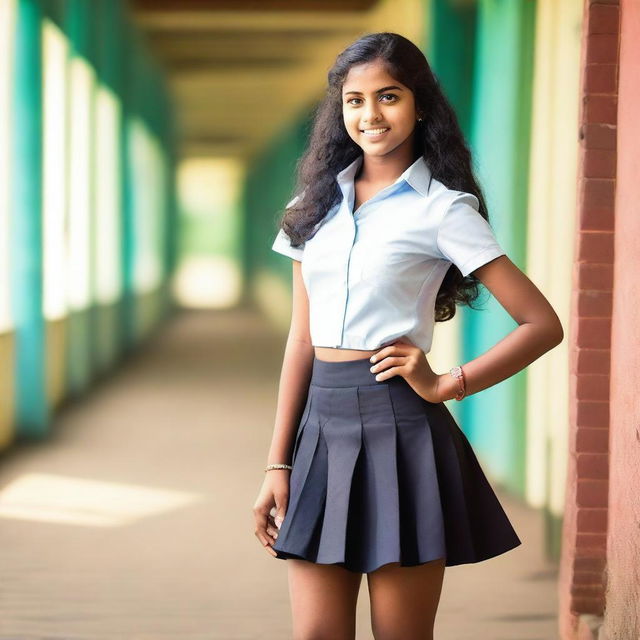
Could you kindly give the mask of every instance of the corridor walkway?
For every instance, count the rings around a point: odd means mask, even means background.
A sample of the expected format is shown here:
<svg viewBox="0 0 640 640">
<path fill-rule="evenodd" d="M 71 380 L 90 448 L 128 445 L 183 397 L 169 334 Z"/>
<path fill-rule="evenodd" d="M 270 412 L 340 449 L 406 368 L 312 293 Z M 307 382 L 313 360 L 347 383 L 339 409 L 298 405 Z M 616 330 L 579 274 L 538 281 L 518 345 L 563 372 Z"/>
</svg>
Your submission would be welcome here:
<svg viewBox="0 0 640 640">
<path fill-rule="evenodd" d="M 102 381 L 85 399 L 60 411 L 49 440 L 16 447 L 2 458 L 0 466 L 0 640 L 286 640 L 291 637 L 285 562 L 268 556 L 254 536 L 251 509 L 264 475 L 263 469 L 270 440 L 284 339 L 267 331 L 258 317 L 242 312 L 183 312 L 112 376 Z M 499 494 L 524 543 L 520 548 L 484 563 L 447 568 L 435 636 L 437 640 L 556 640 L 556 571 L 541 558 L 542 520 L 536 513 Z M 370 639 L 366 579 L 362 582 L 358 612 L 359 640 Z"/>
</svg>

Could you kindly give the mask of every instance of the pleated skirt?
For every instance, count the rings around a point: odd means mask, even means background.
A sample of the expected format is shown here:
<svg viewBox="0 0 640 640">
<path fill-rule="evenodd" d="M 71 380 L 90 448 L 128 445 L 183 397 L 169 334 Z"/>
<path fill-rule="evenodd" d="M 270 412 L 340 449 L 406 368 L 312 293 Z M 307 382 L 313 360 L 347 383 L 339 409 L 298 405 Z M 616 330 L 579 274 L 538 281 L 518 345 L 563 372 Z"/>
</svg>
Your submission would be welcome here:
<svg viewBox="0 0 640 640">
<path fill-rule="evenodd" d="M 280 559 L 299 558 L 322 564 L 337 564 L 355 572 L 368 573 L 389 562 L 411 567 L 445 557 L 446 566 L 479 562 L 509 551 L 522 544 L 482 469 L 471 446 L 444 403 L 430 403 L 417 394 L 400 375 L 378 382 L 367 358 L 332 363 L 314 358 L 307 399 L 296 433 L 292 457 L 288 505 L 273 548 Z"/>
</svg>

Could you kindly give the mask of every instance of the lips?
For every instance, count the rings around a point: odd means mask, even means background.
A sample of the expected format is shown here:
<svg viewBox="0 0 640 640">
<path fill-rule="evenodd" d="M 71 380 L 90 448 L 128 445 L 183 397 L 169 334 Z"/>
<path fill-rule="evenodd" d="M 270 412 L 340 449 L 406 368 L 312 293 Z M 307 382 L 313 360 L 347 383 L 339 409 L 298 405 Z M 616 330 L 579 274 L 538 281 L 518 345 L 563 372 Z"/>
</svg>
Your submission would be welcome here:
<svg viewBox="0 0 640 640">
<path fill-rule="evenodd" d="M 380 137 L 389 131 L 391 129 L 388 127 L 380 127 L 376 128 L 373 128 L 365 130 L 360 130 L 361 133 L 366 136 L 372 138 L 376 138 Z"/>
</svg>

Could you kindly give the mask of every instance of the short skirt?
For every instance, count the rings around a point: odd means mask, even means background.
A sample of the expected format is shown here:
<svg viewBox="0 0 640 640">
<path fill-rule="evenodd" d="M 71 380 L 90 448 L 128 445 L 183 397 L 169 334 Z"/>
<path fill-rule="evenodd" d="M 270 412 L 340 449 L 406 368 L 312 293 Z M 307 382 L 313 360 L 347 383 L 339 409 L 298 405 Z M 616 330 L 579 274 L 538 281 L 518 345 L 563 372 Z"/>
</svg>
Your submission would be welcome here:
<svg viewBox="0 0 640 640">
<path fill-rule="evenodd" d="M 299 558 L 322 564 L 337 564 L 355 572 L 368 573 L 389 562 L 412 567 L 444 557 L 446 566 L 483 561 L 513 549 L 521 543 L 466 438 L 444 403 L 432 403 L 419 396 L 401 375 L 377 382 L 368 358 L 335 362 L 314 359 L 309 389 L 293 447 L 287 508 L 273 548 L 280 559 Z"/>
</svg>

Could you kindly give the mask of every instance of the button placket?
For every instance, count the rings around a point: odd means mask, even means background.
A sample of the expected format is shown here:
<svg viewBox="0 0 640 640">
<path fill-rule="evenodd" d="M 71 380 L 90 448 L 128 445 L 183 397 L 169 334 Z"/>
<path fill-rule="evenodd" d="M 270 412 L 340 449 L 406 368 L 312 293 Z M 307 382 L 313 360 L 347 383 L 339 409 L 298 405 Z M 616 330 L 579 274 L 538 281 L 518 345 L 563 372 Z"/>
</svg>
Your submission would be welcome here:
<svg viewBox="0 0 640 640">
<path fill-rule="evenodd" d="M 362 211 L 376 206 L 382 202 L 384 198 L 394 189 L 401 185 L 403 181 L 397 181 L 382 189 L 371 198 L 365 202 L 354 212 L 353 208 L 355 201 L 355 188 L 353 182 L 349 184 L 346 190 L 343 190 L 343 202 L 347 204 L 345 208 L 348 215 L 344 217 L 350 221 L 350 228 L 352 233 L 351 242 L 348 253 L 345 270 L 345 275 L 342 281 L 343 293 L 343 297 L 342 320 L 340 330 L 340 341 L 336 348 L 342 347 L 344 340 L 344 330 L 348 305 L 349 293 L 349 269 L 353 247 L 356 241 L 357 231 L 357 222 L 356 217 L 360 218 Z"/>
<path fill-rule="evenodd" d="M 343 298 L 344 300 L 341 326 L 340 333 L 340 342 L 339 346 L 342 346 L 344 338 L 344 329 L 348 304 L 349 292 L 349 271 L 353 247 L 356 241 L 357 227 L 355 222 L 352 216 L 350 216 L 349 220 L 351 235 L 351 240 L 348 252 L 344 274 L 343 283 Z"/>
</svg>

